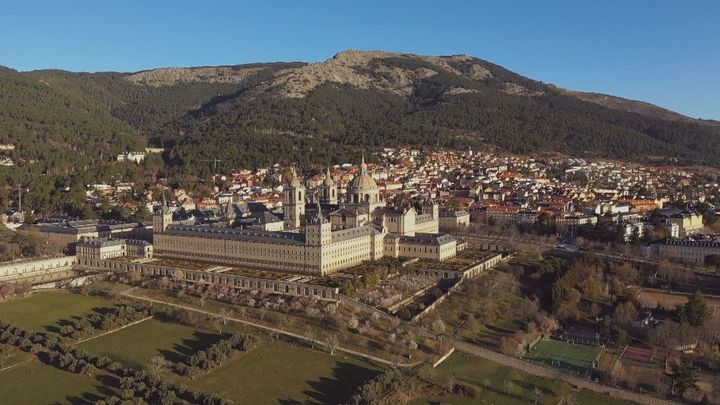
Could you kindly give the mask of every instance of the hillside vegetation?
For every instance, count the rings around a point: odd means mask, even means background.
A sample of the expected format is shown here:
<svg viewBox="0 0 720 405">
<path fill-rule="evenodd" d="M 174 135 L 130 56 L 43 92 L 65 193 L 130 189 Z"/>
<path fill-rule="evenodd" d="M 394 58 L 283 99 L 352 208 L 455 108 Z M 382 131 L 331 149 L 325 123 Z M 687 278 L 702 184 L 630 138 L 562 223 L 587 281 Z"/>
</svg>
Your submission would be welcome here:
<svg viewBox="0 0 720 405">
<path fill-rule="evenodd" d="M 7 184 L 14 189 L 21 184 L 42 184 L 35 198 L 28 196 L 31 204 L 57 188 L 96 181 L 121 180 L 145 183 L 158 174 L 173 179 L 206 177 L 213 168 L 210 161 L 220 159 L 219 170 L 254 167 L 275 162 L 323 163 L 350 161 L 358 149 L 390 146 L 495 148 L 520 153 L 555 151 L 576 156 L 664 160 L 679 164 L 720 164 L 720 125 L 715 121 L 696 120 L 644 103 L 598 94 L 573 92 L 524 77 L 486 61 L 462 55 L 436 57 L 383 52 L 343 51 L 322 63 L 307 64 L 297 62 L 190 68 L 166 68 L 133 73 L 73 73 L 61 71 L 18 72 L 0 68 L 0 143 L 15 143 L 17 149 L 8 153 L 19 165 L 2 171 Z M 116 154 L 126 150 L 139 150 L 147 145 L 167 147 L 164 162 L 156 160 L 141 168 L 111 163 Z M 0 192 L 0 202 L 6 203 L 7 190 Z M 53 198 L 41 205 L 53 205 Z"/>
</svg>

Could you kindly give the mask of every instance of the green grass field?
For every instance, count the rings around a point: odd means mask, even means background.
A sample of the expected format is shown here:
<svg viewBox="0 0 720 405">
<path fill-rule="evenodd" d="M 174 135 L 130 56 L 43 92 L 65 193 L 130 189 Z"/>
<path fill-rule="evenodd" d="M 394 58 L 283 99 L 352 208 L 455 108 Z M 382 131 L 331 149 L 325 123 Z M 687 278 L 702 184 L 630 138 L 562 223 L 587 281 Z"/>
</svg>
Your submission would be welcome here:
<svg viewBox="0 0 720 405">
<path fill-rule="evenodd" d="M 273 339 L 261 332 L 248 327 L 248 333 L 257 333 L 261 338 L 261 345 L 250 352 L 230 361 L 207 374 L 197 376 L 193 379 L 183 378 L 166 371 L 165 378 L 202 391 L 216 393 L 237 403 L 271 404 L 324 403 L 341 403 L 347 401 L 360 385 L 377 374 L 381 367 L 358 358 L 339 354 L 334 356 L 293 342 Z M 125 365 L 138 368 L 145 367 L 153 356 L 160 355 L 173 362 L 180 361 L 217 341 L 221 336 L 215 331 L 186 326 L 154 319 L 150 319 L 79 344 L 80 347 L 95 355 L 104 355 Z M 0 404 L 91 403 L 104 392 L 102 381 L 65 372 L 41 363 L 30 354 L 12 351 L 6 362 L 22 364 L 0 372 Z M 64 292 L 53 291 L 33 294 L 29 297 L 0 304 L 0 318 L 28 329 L 50 331 L 59 326 L 58 321 L 88 314 L 95 309 L 113 306 L 110 301 Z M 247 330 L 241 326 L 229 324 L 224 331 Z"/>
<path fill-rule="evenodd" d="M 268 404 L 298 404 L 302 403 L 323 404 L 345 403 L 365 381 L 375 376 L 379 371 L 379 367 L 364 360 L 338 354 L 332 356 L 326 353 L 284 342 L 264 340 L 259 347 L 248 353 L 221 366 L 208 374 L 198 376 L 193 380 L 178 377 L 174 379 L 187 386 L 207 392 L 214 392 L 237 403 Z"/>
<path fill-rule="evenodd" d="M 107 356 L 128 366 L 137 368 L 144 367 L 152 357 L 160 355 L 171 361 L 180 361 L 187 357 L 219 340 L 221 336 L 214 332 L 173 323 L 151 319 L 80 344 L 80 347 L 95 355 Z"/>
<path fill-rule="evenodd" d="M 0 304 L 0 319 L 19 326 L 25 329 L 43 332 L 57 332 L 59 327 L 58 320 L 71 320 L 75 317 L 81 317 L 92 313 L 94 308 L 105 308 L 113 306 L 111 302 L 98 298 L 85 296 L 62 291 L 42 291 L 21 299 L 14 299 Z"/>
<path fill-rule="evenodd" d="M 110 393 L 104 385 L 101 379 L 88 377 L 63 371 L 35 360 L 29 363 L 18 366 L 8 370 L 0 371 L 0 404 L 90 404 Z"/>
<path fill-rule="evenodd" d="M 289 403 L 338 403 L 346 401 L 363 382 L 377 374 L 379 367 L 356 358 L 329 354 L 287 342 L 273 340 L 262 334 L 260 346 L 248 353 L 230 361 L 206 374 L 201 374 L 192 379 L 179 377 L 169 372 L 164 373 L 167 378 L 183 385 L 204 391 L 216 393 L 237 403 L 277 403 L 285 401 Z M 152 319 L 80 344 L 82 348 L 96 355 L 105 355 L 128 366 L 145 367 L 153 356 L 161 355 L 173 362 L 181 361 L 185 358 L 217 341 L 221 337 L 215 332 Z"/>
<path fill-rule="evenodd" d="M 416 399 L 410 403 L 414 405 L 441 403 L 455 404 L 459 405 L 480 403 L 511 404 L 527 404 L 536 401 L 540 404 L 554 405 L 564 398 L 568 398 L 577 404 L 589 405 L 626 404 L 630 403 L 586 390 L 576 391 L 568 384 L 527 374 L 519 370 L 504 366 L 487 360 L 456 352 L 437 368 L 429 371 L 431 380 L 441 383 L 451 378 L 458 382 L 471 385 L 477 388 L 480 393 L 478 398 L 467 398 L 456 395 L 443 395 Z M 512 388 L 508 394 L 505 387 L 508 382 Z M 536 386 L 538 390 L 537 396 L 535 392 Z"/>
<path fill-rule="evenodd" d="M 24 352 L 13 346 L 7 345 L 3 345 L 3 351 L 0 355 L 0 370 L 21 363 L 23 363 L 29 360 L 33 357 L 31 354 Z"/>
<path fill-rule="evenodd" d="M 561 368 L 570 368 L 587 369 L 591 368 L 598 354 L 598 348 L 591 346 L 580 344 L 573 344 L 562 341 L 546 339 L 538 341 L 532 349 L 525 354 L 525 358 L 533 361 Z"/>
</svg>

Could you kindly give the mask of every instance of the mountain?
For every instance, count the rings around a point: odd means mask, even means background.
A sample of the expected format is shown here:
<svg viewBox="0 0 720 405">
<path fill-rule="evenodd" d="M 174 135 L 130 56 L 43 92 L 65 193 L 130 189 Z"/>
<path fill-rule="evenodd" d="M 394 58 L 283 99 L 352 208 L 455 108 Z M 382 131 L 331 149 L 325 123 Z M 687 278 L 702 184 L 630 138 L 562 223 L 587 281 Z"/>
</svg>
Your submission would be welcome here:
<svg viewBox="0 0 720 405">
<path fill-rule="evenodd" d="M 553 151 L 579 156 L 664 160 L 685 164 L 720 165 L 720 126 L 717 121 L 696 120 L 649 104 L 593 93 L 574 92 L 527 78 L 492 63 L 466 55 L 426 56 L 388 52 L 347 50 L 321 63 L 288 62 L 193 68 L 163 68 L 134 73 L 73 73 L 58 71 L 18 72 L 8 69 L 0 69 L 0 142 L 18 143 L 17 153 L 28 159 L 50 159 L 61 151 L 63 172 L 109 160 L 116 152 L 149 144 L 170 148 L 165 158 L 173 174 L 186 175 L 210 170 L 210 160 L 219 159 L 224 169 L 262 165 L 279 161 L 295 161 L 308 164 L 349 161 L 358 149 L 389 146 L 498 148 L 518 153 Z M 58 170 L 53 163 L 49 163 L 46 170 Z"/>
<path fill-rule="evenodd" d="M 575 94 L 519 75 L 487 61 L 463 55 L 434 57 L 382 52 L 351 51 L 340 52 L 325 62 L 278 70 L 267 80 L 222 101 L 199 109 L 162 127 L 161 136 L 175 142 L 172 157 L 174 163 L 181 165 L 218 158 L 231 165 L 239 163 L 264 164 L 275 158 L 311 162 L 332 160 L 333 155 L 343 156 L 346 148 L 410 145 L 460 148 L 492 146 L 518 153 L 529 153 L 548 150 L 581 156 L 600 156 L 627 159 L 669 159 L 683 163 L 718 164 L 720 129 L 691 119 L 679 119 L 679 115 L 661 117 L 650 109 L 631 109 L 629 102 L 622 108 L 605 106 L 580 94 Z"/>
<path fill-rule="evenodd" d="M 570 94 L 582 100 L 598 104 L 607 107 L 640 114 L 660 119 L 716 126 L 720 126 L 720 121 L 712 120 L 706 120 L 691 118 L 673 111 L 648 103 L 642 101 L 632 100 L 604 94 L 591 92 L 567 91 Z"/>
</svg>

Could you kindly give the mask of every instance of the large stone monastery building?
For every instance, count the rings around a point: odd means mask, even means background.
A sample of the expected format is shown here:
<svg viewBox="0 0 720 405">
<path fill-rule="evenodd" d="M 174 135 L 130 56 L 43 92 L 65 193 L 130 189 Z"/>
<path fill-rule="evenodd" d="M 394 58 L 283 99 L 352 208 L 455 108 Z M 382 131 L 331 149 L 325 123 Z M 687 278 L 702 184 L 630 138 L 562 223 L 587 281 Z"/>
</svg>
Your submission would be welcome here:
<svg viewBox="0 0 720 405">
<path fill-rule="evenodd" d="M 289 174 L 285 189 L 282 220 L 283 230 L 273 231 L 233 226 L 231 202 L 226 210 L 226 220 L 214 225 L 187 225 L 173 222 L 172 215 L 166 204 L 161 212 L 153 217 L 153 237 L 154 253 L 161 256 L 288 271 L 324 275 L 368 261 L 388 257 L 426 258 L 440 261 L 455 257 L 458 247 L 455 238 L 447 234 L 439 234 L 439 214 L 437 205 L 432 202 L 424 203 L 419 213 L 415 207 L 399 208 L 386 206 L 363 158 L 358 175 L 349 184 L 344 201 L 340 201 L 337 188 L 328 170 L 325 179 L 315 192 L 315 204 L 310 203 L 306 190 L 293 168 Z"/>
</svg>

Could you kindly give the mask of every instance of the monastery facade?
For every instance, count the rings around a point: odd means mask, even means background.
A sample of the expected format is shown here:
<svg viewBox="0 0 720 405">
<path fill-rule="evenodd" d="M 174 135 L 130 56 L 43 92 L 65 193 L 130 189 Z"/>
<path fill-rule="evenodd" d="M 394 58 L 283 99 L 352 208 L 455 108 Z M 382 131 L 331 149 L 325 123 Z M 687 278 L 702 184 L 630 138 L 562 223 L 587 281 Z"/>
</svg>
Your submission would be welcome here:
<svg viewBox="0 0 720 405">
<path fill-rule="evenodd" d="M 370 174 L 363 158 L 358 175 L 349 183 L 344 200 L 340 200 L 337 188 L 328 170 L 324 180 L 314 192 L 316 204 L 310 204 L 307 192 L 294 169 L 290 171 L 284 192 L 282 231 L 275 231 L 233 227 L 231 201 L 226 210 L 227 220 L 212 226 L 173 223 L 171 213 L 165 204 L 163 210 L 153 217 L 153 246 L 155 254 L 168 257 L 256 267 L 282 271 L 299 272 L 322 276 L 360 264 L 364 261 L 375 260 L 385 257 L 426 258 L 440 261 L 455 257 L 458 247 L 455 237 L 439 233 L 439 214 L 437 205 L 432 202 L 425 202 L 419 212 L 414 207 L 398 208 L 387 206 L 381 197 L 379 188 Z"/>
</svg>

